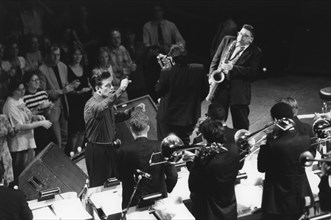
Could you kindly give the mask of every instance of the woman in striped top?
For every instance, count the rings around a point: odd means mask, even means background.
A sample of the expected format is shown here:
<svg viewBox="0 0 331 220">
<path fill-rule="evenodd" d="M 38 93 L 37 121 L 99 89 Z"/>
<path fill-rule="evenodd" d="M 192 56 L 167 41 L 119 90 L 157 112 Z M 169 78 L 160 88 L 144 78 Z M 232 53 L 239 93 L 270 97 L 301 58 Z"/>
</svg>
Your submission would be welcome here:
<svg viewBox="0 0 331 220">
<path fill-rule="evenodd" d="M 26 106 L 31 110 L 33 114 L 39 115 L 43 115 L 48 119 L 48 114 L 53 105 L 54 104 L 48 100 L 48 95 L 45 91 L 40 88 L 40 80 L 39 78 L 40 74 L 39 70 L 34 70 L 28 71 L 23 75 L 23 81 L 26 87 L 26 91 L 23 100 Z M 39 127 L 34 130 L 34 135 L 37 147 L 36 151 L 36 155 L 50 143 L 50 141 L 54 141 L 54 137 L 52 137 L 50 130 L 46 129 L 43 127 Z"/>
</svg>

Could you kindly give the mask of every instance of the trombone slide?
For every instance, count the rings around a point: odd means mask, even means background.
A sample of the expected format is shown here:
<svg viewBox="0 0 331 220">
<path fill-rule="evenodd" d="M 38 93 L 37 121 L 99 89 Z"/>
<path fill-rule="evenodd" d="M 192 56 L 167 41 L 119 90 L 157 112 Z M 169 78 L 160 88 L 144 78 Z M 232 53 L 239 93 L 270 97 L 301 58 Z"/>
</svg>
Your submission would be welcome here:
<svg viewBox="0 0 331 220">
<path fill-rule="evenodd" d="M 298 115 L 296 116 L 300 119 L 309 119 L 313 118 L 317 116 L 318 117 L 326 117 L 331 118 L 331 112 L 326 112 L 328 113 L 323 113 L 307 114 Z"/>
</svg>

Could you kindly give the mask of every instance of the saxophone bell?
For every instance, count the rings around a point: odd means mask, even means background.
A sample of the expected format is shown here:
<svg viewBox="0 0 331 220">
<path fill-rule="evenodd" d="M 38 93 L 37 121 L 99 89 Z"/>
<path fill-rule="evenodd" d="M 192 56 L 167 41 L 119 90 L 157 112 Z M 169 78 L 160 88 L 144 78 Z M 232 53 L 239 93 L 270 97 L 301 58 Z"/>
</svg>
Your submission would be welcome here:
<svg viewBox="0 0 331 220">
<path fill-rule="evenodd" d="M 222 70 L 215 70 L 211 75 L 211 80 L 212 80 L 216 83 L 220 83 L 224 81 L 225 77 L 225 75 Z"/>
<path fill-rule="evenodd" d="M 223 82 L 225 78 L 225 74 L 221 71 L 223 70 L 214 70 L 210 76 L 210 85 L 209 92 L 206 98 L 206 101 L 211 101 L 213 99 L 214 95 L 214 94 L 219 83 Z"/>
</svg>

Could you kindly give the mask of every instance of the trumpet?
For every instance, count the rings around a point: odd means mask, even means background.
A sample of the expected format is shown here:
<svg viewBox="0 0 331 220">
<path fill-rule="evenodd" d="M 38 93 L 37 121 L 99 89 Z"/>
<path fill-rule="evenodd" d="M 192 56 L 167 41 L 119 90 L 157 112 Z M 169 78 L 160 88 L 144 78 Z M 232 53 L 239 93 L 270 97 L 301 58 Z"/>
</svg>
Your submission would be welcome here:
<svg viewBox="0 0 331 220">
<path fill-rule="evenodd" d="M 162 69 L 166 69 L 171 67 L 175 65 L 175 63 L 172 57 L 168 55 L 164 55 L 160 53 L 161 54 L 156 55 L 158 56 L 156 57 L 159 64 Z"/>
<path fill-rule="evenodd" d="M 171 134 L 162 140 L 161 145 L 161 152 L 156 153 L 152 153 L 149 163 L 150 163 L 150 166 L 166 163 L 175 163 L 179 161 L 183 156 L 184 151 L 196 150 L 200 150 L 199 157 L 202 158 L 207 157 L 214 154 L 226 152 L 229 150 L 220 143 L 213 143 L 209 145 L 202 143 L 191 145 L 184 145 L 183 141 L 180 138 L 173 134 Z M 165 160 L 163 161 L 157 162 L 153 162 L 153 157 L 158 154 L 162 154 Z"/>
</svg>

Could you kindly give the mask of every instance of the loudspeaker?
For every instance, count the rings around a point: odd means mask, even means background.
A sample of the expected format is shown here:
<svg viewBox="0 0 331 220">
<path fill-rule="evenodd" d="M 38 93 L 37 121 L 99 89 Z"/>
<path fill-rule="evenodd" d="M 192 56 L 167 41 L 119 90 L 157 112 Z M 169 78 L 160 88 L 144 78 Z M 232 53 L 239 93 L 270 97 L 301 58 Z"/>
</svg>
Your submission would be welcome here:
<svg viewBox="0 0 331 220">
<path fill-rule="evenodd" d="M 149 123 L 150 129 L 148 134 L 148 138 L 153 140 L 157 140 L 156 117 L 157 112 L 157 108 L 151 97 L 148 95 L 146 95 L 141 97 L 116 105 L 117 110 L 119 111 L 123 111 L 132 107 L 139 105 L 140 103 L 144 103 L 145 105 L 145 113 L 149 118 Z M 117 123 L 116 128 L 117 126 L 117 131 L 116 138 L 120 139 L 122 143 L 125 143 L 132 142 L 134 139 L 129 127 L 129 123 L 128 120 L 123 122 Z"/>
<path fill-rule="evenodd" d="M 79 196 L 84 187 L 87 178 L 88 178 L 86 174 L 75 164 L 70 160 L 58 146 L 51 142 L 44 150 L 40 152 L 37 156 L 26 168 L 19 177 L 19 187 L 25 194 L 28 200 L 37 199 L 40 191 L 48 190 L 53 188 L 60 187 L 60 193 L 76 191 Z"/>
</svg>

